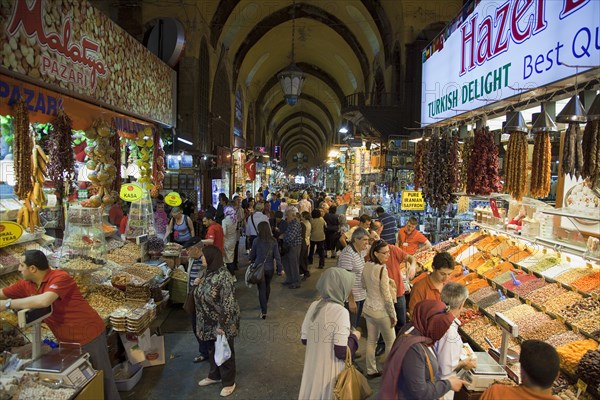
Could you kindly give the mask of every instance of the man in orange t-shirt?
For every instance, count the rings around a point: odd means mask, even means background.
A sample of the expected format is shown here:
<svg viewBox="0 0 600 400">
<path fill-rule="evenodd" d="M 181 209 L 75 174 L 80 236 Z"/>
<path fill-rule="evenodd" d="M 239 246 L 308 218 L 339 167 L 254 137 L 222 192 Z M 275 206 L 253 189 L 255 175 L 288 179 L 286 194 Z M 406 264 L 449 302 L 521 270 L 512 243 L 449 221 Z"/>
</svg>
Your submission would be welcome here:
<svg viewBox="0 0 600 400">
<path fill-rule="evenodd" d="M 29 308 L 43 308 L 52 305 L 53 309 L 51 316 L 44 320 L 58 341 L 81 344 L 83 352 L 89 353 L 91 362 L 95 370 L 104 370 L 104 391 L 105 399 L 120 399 L 113 376 L 110 360 L 108 355 L 105 324 L 98 314 L 83 297 L 75 281 L 67 272 L 60 270 L 51 270 L 46 257 L 44 253 L 38 250 L 28 250 L 23 253 L 19 267 L 23 279 L 14 284 L 0 290 L 0 312 L 8 309 L 17 310 Z"/>
<path fill-rule="evenodd" d="M 424 278 L 420 280 L 414 285 L 410 294 L 410 298 L 408 310 L 411 315 L 417 303 L 427 299 L 437 300 L 441 301 L 441 291 L 446 282 L 448 281 L 454 269 L 455 263 L 454 258 L 447 252 L 443 252 L 436 254 L 432 262 L 433 272 Z"/>
<path fill-rule="evenodd" d="M 559 373 L 559 357 L 557 352 L 551 345 L 541 341 L 535 340 L 527 340 L 522 343 L 520 355 L 521 377 L 522 384 L 518 386 L 508 386 L 500 384 L 494 384 L 483 393 L 479 400 L 557 400 L 560 398 L 552 395 L 552 386 Z"/>
<path fill-rule="evenodd" d="M 431 247 L 430 241 L 420 232 L 416 230 L 418 223 L 417 218 L 411 217 L 406 225 L 398 231 L 398 235 L 396 244 L 404 250 L 407 254 L 413 255 L 419 251 L 425 250 Z"/>
</svg>

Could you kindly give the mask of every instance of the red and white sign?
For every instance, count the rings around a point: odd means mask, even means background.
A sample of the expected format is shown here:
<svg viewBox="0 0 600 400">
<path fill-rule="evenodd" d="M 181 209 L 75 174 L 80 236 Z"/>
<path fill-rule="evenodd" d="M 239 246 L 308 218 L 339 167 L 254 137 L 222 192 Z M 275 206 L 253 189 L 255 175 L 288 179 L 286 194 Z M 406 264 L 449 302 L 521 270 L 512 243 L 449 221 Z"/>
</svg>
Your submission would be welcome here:
<svg viewBox="0 0 600 400">
<path fill-rule="evenodd" d="M 248 175 L 250 181 L 254 181 L 256 177 L 256 159 L 257 158 L 253 157 L 245 163 L 245 169 Z"/>
</svg>

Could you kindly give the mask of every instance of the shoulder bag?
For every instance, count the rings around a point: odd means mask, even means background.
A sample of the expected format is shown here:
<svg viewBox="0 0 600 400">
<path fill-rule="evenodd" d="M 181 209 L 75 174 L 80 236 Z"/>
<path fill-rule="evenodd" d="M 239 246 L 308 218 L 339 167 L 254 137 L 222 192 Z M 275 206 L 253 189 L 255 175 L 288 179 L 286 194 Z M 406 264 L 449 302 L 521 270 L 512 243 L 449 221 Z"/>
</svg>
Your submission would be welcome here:
<svg viewBox="0 0 600 400">
<path fill-rule="evenodd" d="M 387 285 L 389 289 L 391 297 L 392 297 L 393 303 L 397 303 L 397 286 L 394 280 L 390 278 L 388 278 L 388 285 Z M 383 264 L 382 267 L 380 271 L 379 277 L 380 283 L 382 279 L 383 269 L 386 268 Z"/>
<path fill-rule="evenodd" d="M 355 400 L 362 400 L 366 399 L 373 394 L 373 391 L 369 385 L 367 380 L 356 368 L 352 362 L 350 349 L 347 346 L 345 365 L 344 370 L 338 375 L 333 392 L 335 400 L 346 400 L 350 399 Z"/>
<path fill-rule="evenodd" d="M 264 267 L 266 262 L 272 255 L 272 247 L 271 247 L 262 263 L 254 263 L 248 266 L 249 273 L 247 273 L 246 278 L 246 284 L 258 284 L 264 282 Z"/>
</svg>

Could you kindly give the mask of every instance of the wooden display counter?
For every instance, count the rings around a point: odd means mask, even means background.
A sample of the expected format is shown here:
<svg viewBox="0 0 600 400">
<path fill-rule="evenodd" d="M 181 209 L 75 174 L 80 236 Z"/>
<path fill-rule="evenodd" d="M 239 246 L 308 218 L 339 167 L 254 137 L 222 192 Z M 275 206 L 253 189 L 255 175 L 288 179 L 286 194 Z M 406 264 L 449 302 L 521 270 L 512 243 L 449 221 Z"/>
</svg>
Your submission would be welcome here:
<svg viewBox="0 0 600 400">
<path fill-rule="evenodd" d="M 75 398 L 75 400 L 99 400 L 104 399 L 104 374 L 102 370 L 99 370 L 95 376 L 79 393 Z"/>
</svg>

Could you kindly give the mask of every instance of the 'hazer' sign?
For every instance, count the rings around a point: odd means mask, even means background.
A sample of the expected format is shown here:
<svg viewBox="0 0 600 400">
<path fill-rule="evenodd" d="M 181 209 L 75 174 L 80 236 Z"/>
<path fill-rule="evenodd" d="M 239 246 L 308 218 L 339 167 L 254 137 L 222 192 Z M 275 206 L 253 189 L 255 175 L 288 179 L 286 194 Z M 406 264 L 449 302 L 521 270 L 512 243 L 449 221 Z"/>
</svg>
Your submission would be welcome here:
<svg viewBox="0 0 600 400">
<path fill-rule="evenodd" d="M 454 31 L 447 30 L 444 38 L 438 38 L 433 50 L 430 46 L 424 55 L 421 123 L 427 125 L 449 118 L 572 76 L 600 65 L 600 0 L 511 0 L 500 2 L 481 0 L 470 15 L 457 23 Z M 582 66 L 577 69 L 569 66 Z"/>
</svg>

